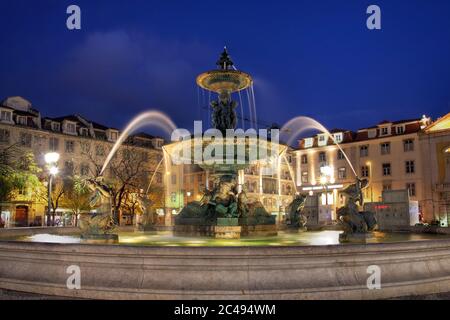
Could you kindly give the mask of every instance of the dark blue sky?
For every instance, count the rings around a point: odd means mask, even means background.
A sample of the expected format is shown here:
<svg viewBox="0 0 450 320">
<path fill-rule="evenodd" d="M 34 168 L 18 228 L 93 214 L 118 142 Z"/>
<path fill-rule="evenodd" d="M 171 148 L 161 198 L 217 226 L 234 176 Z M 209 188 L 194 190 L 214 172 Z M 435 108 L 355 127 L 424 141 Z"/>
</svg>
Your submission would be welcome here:
<svg viewBox="0 0 450 320">
<path fill-rule="evenodd" d="M 450 1 L 443 0 L 335 1 L 314 0 L 306 1 L 185 1 L 41 0 L 37 1 L 1 0 L 0 5 L 2 19 L 0 31 L 0 98 L 16 95 L 27 97 L 44 115 L 55 116 L 77 113 L 102 123 L 120 128 L 138 112 L 148 109 L 159 109 L 169 114 L 180 127 L 190 128 L 196 119 L 206 119 L 200 115 L 195 77 L 198 73 L 213 68 L 222 47 L 227 46 L 238 68 L 254 75 L 258 118 L 265 122 L 282 124 L 291 118 L 300 115 L 312 116 L 328 127 L 356 129 L 374 124 L 385 119 L 395 120 L 420 117 L 424 113 L 434 118 L 450 111 Z M 80 5 L 82 12 L 82 31 L 66 30 L 66 7 L 71 4 Z M 382 11 L 382 31 L 369 31 L 366 27 L 366 10 L 369 4 L 378 4 Z"/>
</svg>

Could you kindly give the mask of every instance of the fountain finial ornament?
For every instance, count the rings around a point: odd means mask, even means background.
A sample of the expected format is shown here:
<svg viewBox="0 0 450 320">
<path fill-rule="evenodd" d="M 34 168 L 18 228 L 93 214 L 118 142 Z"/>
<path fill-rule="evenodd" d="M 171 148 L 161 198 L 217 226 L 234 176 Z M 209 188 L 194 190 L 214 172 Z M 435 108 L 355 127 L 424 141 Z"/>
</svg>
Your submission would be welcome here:
<svg viewBox="0 0 450 320">
<path fill-rule="evenodd" d="M 233 66 L 234 64 L 230 56 L 226 47 L 224 47 L 224 50 L 221 55 L 219 59 L 216 64 L 220 68 L 218 69 L 226 70 L 230 70 Z"/>
</svg>

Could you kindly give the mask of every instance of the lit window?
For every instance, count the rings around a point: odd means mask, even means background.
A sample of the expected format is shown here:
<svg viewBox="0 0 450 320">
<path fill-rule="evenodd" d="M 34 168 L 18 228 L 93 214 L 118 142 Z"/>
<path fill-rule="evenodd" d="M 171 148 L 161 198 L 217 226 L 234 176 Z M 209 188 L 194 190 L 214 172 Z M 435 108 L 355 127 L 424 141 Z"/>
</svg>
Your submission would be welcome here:
<svg viewBox="0 0 450 320">
<path fill-rule="evenodd" d="M 302 183 L 306 184 L 306 182 L 307 184 L 309 180 L 308 176 L 308 172 L 304 171 L 306 172 L 302 172 Z"/>
<path fill-rule="evenodd" d="M 346 179 L 346 168 L 344 167 L 340 168 L 338 170 L 338 178 L 342 180 L 345 179 Z"/>
<path fill-rule="evenodd" d="M 110 137 L 111 141 L 116 141 L 118 138 L 118 133 L 114 131 L 113 131 L 110 133 Z"/>
<path fill-rule="evenodd" d="M 304 146 L 305 148 L 309 148 L 313 146 L 313 142 L 314 142 L 313 138 L 307 138 L 305 139 L 304 140 Z"/>
<path fill-rule="evenodd" d="M 335 142 L 340 143 L 343 141 L 343 134 L 341 133 L 335 133 L 337 134 L 333 134 L 333 139 L 334 137 Z"/>
</svg>

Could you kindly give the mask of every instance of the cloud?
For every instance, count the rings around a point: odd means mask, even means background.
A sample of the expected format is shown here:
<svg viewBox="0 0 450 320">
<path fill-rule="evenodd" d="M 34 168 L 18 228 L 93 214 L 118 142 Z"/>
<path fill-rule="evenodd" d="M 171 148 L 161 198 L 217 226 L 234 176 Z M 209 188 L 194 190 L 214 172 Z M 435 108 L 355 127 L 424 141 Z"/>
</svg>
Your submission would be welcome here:
<svg viewBox="0 0 450 320">
<path fill-rule="evenodd" d="M 204 63 L 205 57 L 211 54 L 212 50 L 199 43 L 184 41 L 165 41 L 154 36 L 117 30 L 109 32 L 99 32 L 91 34 L 78 46 L 68 54 L 65 65 L 60 71 L 58 77 L 61 88 L 66 91 L 70 88 L 71 95 L 76 96 L 75 101 L 84 105 L 72 106 L 81 112 L 106 114 L 120 122 L 124 118 L 129 118 L 135 113 L 148 109 L 158 109 L 167 113 L 177 122 L 182 122 L 186 120 L 186 112 L 192 117 L 190 109 L 197 106 L 197 91 L 195 87 L 195 78 Z"/>
</svg>

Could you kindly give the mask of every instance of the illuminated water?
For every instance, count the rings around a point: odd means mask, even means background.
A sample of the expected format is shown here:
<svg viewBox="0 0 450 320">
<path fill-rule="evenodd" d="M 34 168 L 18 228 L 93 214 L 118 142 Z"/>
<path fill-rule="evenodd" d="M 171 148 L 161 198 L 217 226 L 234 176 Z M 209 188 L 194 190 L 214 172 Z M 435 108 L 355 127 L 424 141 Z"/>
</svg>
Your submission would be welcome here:
<svg viewBox="0 0 450 320">
<path fill-rule="evenodd" d="M 265 246 L 314 246 L 339 245 L 339 235 L 342 231 L 307 231 L 309 232 L 295 234 L 283 232 L 279 232 L 279 236 L 265 237 L 250 237 L 239 239 L 233 239 L 227 240 L 202 237 L 185 237 L 175 236 L 170 232 L 159 232 L 155 234 L 134 232 L 125 232 L 119 233 L 119 244 L 124 245 L 147 246 L 170 247 L 230 247 Z M 388 233 L 376 232 L 374 238 L 368 241 L 370 243 L 390 243 L 412 241 L 418 241 L 444 239 L 450 239 L 449 235 L 423 234 L 397 233 Z M 73 244 L 82 243 L 80 236 L 64 236 L 44 234 L 15 238 L 16 241 L 41 243 L 52 243 Z"/>
</svg>

